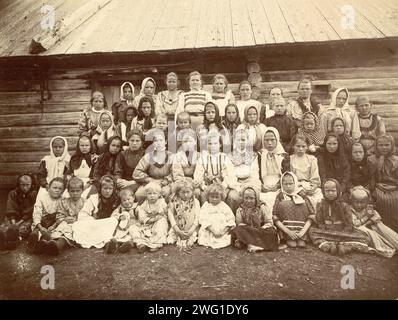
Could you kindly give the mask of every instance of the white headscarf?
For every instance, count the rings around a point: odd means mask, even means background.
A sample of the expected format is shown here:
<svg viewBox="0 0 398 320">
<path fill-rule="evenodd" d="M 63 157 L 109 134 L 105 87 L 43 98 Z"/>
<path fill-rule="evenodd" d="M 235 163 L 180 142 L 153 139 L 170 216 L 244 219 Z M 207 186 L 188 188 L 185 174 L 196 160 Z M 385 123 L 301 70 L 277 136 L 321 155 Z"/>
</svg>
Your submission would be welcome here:
<svg viewBox="0 0 398 320">
<path fill-rule="evenodd" d="M 120 101 L 124 101 L 128 104 L 126 105 L 131 105 L 133 104 L 134 96 L 134 85 L 130 82 L 125 82 L 121 85 L 120 90 Z M 130 87 L 132 91 L 132 99 L 130 100 L 125 99 L 124 96 L 123 89 L 125 85 L 131 86 Z"/>
<path fill-rule="evenodd" d="M 299 195 L 299 192 L 303 190 L 302 189 L 299 185 L 298 179 L 296 175 L 292 172 L 286 171 L 281 177 L 280 181 L 281 187 L 281 191 L 283 194 L 285 199 L 289 200 L 292 199 L 295 204 L 301 204 L 305 203 L 304 199 Z M 294 185 L 294 191 L 290 193 L 287 193 L 284 189 L 283 191 L 283 186 L 282 181 L 284 177 L 284 176 L 289 175 L 293 177 Z"/>
<path fill-rule="evenodd" d="M 60 136 L 56 136 L 51 139 L 50 144 L 50 155 L 45 156 L 41 161 L 45 161 L 45 164 L 47 172 L 47 176 L 46 178 L 48 184 L 51 180 L 57 177 L 63 177 L 64 169 L 69 165 L 70 159 L 70 155 L 68 151 L 68 142 L 64 137 Z M 62 155 L 58 157 L 55 156 L 52 145 L 55 139 L 60 139 L 64 141 L 64 150 Z"/>
<path fill-rule="evenodd" d="M 156 88 L 156 83 L 154 79 L 150 77 L 146 77 L 142 82 L 141 86 L 140 93 L 141 96 L 145 96 L 144 91 L 146 85 L 148 81 L 152 81 L 154 85 L 154 92 L 153 96 L 155 96 Z"/>
<path fill-rule="evenodd" d="M 116 129 L 114 124 L 114 120 L 113 116 L 111 112 L 107 110 L 103 110 L 105 111 L 102 111 L 99 117 L 97 129 L 96 130 L 99 136 L 97 142 L 97 146 L 100 147 L 104 146 L 107 142 L 108 139 L 116 135 Z M 111 125 L 105 132 L 100 126 L 102 114 L 106 114 L 110 117 L 111 121 Z"/>
<path fill-rule="evenodd" d="M 343 119 L 345 121 L 346 129 L 347 133 L 349 133 L 351 129 L 351 121 L 354 110 L 350 107 L 348 103 L 349 99 L 349 93 L 347 89 L 345 88 L 339 88 L 335 90 L 335 91 L 332 95 L 330 106 L 327 108 L 325 112 L 328 113 L 328 112 L 335 115 L 335 117 L 339 117 Z M 347 95 L 346 103 L 342 106 L 344 107 L 339 108 L 336 106 L 338 94 L 343 91 L 345 91 Z"/>
<path fill-rule="evenodd" d="M 267 127 L 267 128 L 262 138 L 262 143 L 263 147 L 262 154 L 266 156 L 270 153 L 275 154 L 273 155 L 278 155 L 286 153 L 280 141 L 280 137 L 279 133 L 277 129 L 273 127 Z M 277 142 L 277 144 L 275 148 L 272 152 L 270 152 L 265 148 L 264 139 L 267 132 L 268 132 L 270 131 L 275 135 Z"/>
</svg>

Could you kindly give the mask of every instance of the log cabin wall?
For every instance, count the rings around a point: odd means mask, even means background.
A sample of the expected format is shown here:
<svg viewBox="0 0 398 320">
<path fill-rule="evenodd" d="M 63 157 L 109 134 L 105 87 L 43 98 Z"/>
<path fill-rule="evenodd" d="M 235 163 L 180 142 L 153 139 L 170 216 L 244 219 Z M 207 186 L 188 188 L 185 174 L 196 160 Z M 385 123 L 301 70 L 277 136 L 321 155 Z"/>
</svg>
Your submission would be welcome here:
<svg viewBox="0 0 398 320">
<path fill-rule="evenodd" d="M 77 122 L 80 112 L 87 107 L 93 90 L 102 90 L 106 95 L 109 107 L 118 96 L 118 88 L 123 81 L 130 81 L 134 83 L 138 95 L 141 81 L 146 76 L 152 76 L 158 83 L 157 91 L 164 89 L 164 78 L 168 71 L 175 71 L 180 75 L 182 89 L 187 89 L 186 77 L 190 71 L 197 70 L 203 74 L 206 90 L 211 90 L 211 80 L 215 73 L 223 73 L 228 77 L 230 87 L 237 96 L 238 83 L 248 77 L 248 64 L 252 61 L 257 61 L 262 81 L 257 84 L 260 89 L 259 101 L 268 102 L 268 92 L 273 85 L 281 86 L 287 99 L 297 98 L 297 81 L 306 76 L 313 80 L 315 93 L 325 105 L 329 105 L 331 94 L 336 88 L 345 87 L 350 91 L 350 104 L 353 105 L 355 98 L 363 94 L 369 95 L 374 105 L 374 111 L 383 117 L 388 130 L 398 142 L 398 65 L 397 42 L 376 42 L 372 46 L 363 42 L 354 45 L 344 46 L 339 43 L 334 46 L 304 46 L 291 48 L 280 46 L 268 49 L 217 50 L 206 52 L 184 52 L 173 55 L 161 53 L 132 57 L 128 55 L 93 56 L 46 58 L 45 63 L 37 64 L 26 59 L 22 62 L 0 61 L 0 188 L 11 188 L 15 183 L 15 176 L 24 171 L 36 172 L 40 159 L 49 152 L 49 143 L 52 136 L 59 135 L 66 137 L 69 143 L 69 150 L 73 152 L 77 139 Z"/>
</svg>

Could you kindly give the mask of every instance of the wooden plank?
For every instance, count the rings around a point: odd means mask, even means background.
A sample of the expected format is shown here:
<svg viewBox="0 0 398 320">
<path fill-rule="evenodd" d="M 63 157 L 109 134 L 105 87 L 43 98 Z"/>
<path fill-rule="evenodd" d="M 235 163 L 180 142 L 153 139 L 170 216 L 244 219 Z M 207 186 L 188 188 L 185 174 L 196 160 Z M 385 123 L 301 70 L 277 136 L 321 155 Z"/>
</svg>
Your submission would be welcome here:
<svg viewBox="0 0 398 320">
<path fill-rule="evenodd" d="M 0 188 L 2 189 L 15 188 L 16 184 L 16 179 L 18 175 L 7 175 L 9 176 L 4 175 L 0 175 Z"/>
<path fill-rule="evenodd" d="M 355 79 L 331 80 L 330 85 L 330 90 L 333 91 L 339 88 L 346 88 L 350 91 L 371 91 L 394 90 L 398 90 L 398 78 L 383 78 L 381 79 Z"/>
<path fill-rule="evenodd" d="M 304 8 L 306 12 L 304 16 L 311 16 L 311 21 L 310 25 L 312 26 L 312 31 L 315 35 L 318 41 L 326 41 L 330 40 L 332 41 L 341 39 L 336 32 L 330 25 L 322 14 L 316 6 L 312 2 L 312 0 L 306 0 Z"/>
<path fill-rule="evenodd" d="M 20 92 L 32 91 L 36 91 L 40 90 L 40 85 L 38 80 L 31 80 L 33 81 L 25 80 L 10 80 L 6 79 L 8 80 L 0 80 L 0 92 L 15 92 L 22 91 Z"/>
<path fill-rule="evenodd" d="M 261 0 L 261 2 L 271 27 L 274 38 L 277 43 L 290 43 L 295 41 L 292 34 L 282 13 L 281 9 L 276 1 Z"/>
<path fill-rule="evenodd" d="M 51 93 L 51 98 L 48 102 L 60 102 L 64 103 L 69 102 L 89 102 L 91 98 L 92 93 L 91 90 L 64 90 L 60 91 L 50 91 Z"/>
<path fill-rule="evenodd" d="M 139 42 L 137 45 L 136 50 L 154 49 L 165 48 L 173 48 L 174 44 L 174 31 L 176 27 L 176 20 L 172 20 L 173 13 L 180 12 L 174 7 L 175 3 L 168 1 L 164 7 L 162 7 L 162 12 L 156 12 L 151 15 L 152 19 L 153 28 L 149 29 L 150 34 L 144 34 L 140 37 Z"/>
<path fill-rule="evenodd" d="M 255 43 L 252 26 L 251 25 L 248 11 L 245 5 L 242 1 L 238 0 L 231 0 L 232 19 L 233 37 L 233 42 L 235 47 L 240 46 L 248 46 L 255 45 Z"/>
<path fill-rule="evenodd" d="M 30 162 L 39 162 L 43 157 L 49 153 L 48 151 L 37 151 L 35 152 L 1 152 L 0 155 L 0 163 L 19 162 L 17 163 Z"/>
<path fill-rule="evenodd" d="M 373 104 L 382 104 L 380 105 L 387 104 L 396 104 L 398 101 L 397 96 L 398 98 L 398 91 L 387 90 L 385 91 L 371 91 L 351 92 L 350 94 L 349 101 L 350 105 L 354 103 L 356 98 L 361 95 L 365 95 L 368 96 Z"/>
<path fill-rule="evenodd" d="M 74 79 L 70 80 L 49 80 L 48 83 L 48 87 L 50 91 L 74 90 L 90 89 L 90 84 L 89 80 L 81 79 Z"/>
<path fill-rule="evenodd" d="M 271 30 L 271 26 L 261 4 L 258 0 L 253 0 L 251 1 L 247 1 L 245 2 L 249 15 L 253 31 L 255 42 L 257 44 L 264 44 L 275 43 L 275 39 L 273 35 Z"/>
<path fill-rule="evenodd" d="M 55 69 L 50 69 L 48 77 L 49 77 L 50 81 L 53 80 L 65 80 L 84 79 L 89 79 L 91 78 L 93 73 L 93 69 L 82 68 L 66 69 L 57 69 L 53 68 Z"/>
<path fill-rule="evenodd" d="M 7 162 L 5 163 L 0 163 L 0 171 L 2 175 L 18 175 L 23 172 L 28 172 L 35 173 L 38 171 L 40 162 L 32 162 L 12 163 Z"/>
<path fill-rule="evenodd" d="M 214 7 L 215 1 L 211 0 L 201 0 L 201 14 L 198 27 L 198 36 L 195 45 L 196 48 L 205 47 L 217 47 L 217 25 L 216 8 Z"/>
<path fill-rule="evenodd" d="M 297 15 L 297 11 L 302 5 L 302 3 L 296 3 L 296 5 L 292 5 L 292 1 L 278 0 L 279 5 L 283 15 L 296 43 L 297 42 L 314 41 L 314 38 L 310 31 L 308 27 L 307 28 L 300 26 L 303 20 L 303 16 L 299 17 Z"/>
<path fill-rule="evenodd" d="M 0 92 L 0 103 L 5 104 L 40 104 L 41 97 L 40 92 Z M 91 98 L 91 90 L 64 90 L 60 91 L 50 91 L 51 96 L 48 101 L 51 102 L 59 101 L 64 103 L 69 101 L 84 102 L 88 102 Z"/>
<path fill-rule="evenodd" d="M 61 104 L 47 103 L 42 105 L 36 104 L 28 104 L 24 105 L 18 104 L 0 104 L 0 115 L 15 114 L 38 113 L 58 113 L 67 111 L 68 112 L 80 112 L 85 109 L 90 107 L 90 103 L 75 103 Z"/>
<path fill-rule="evenodd" d="M 182 1 L 178 2 L 178 5 L 180 9 L 181 15 L 177 20 L 177 29 L 176 34 L 174 39 L 174 43 L 176 48 L 184 48 L 187 39 L 189 27 L 190 23 L 194 23 L 191 20 L 191 16 L 193 15 L 193 11 L 192 8 L 195 2 L 182 0 Z M 157 46 L 155 40 L 152 44 L 152 48 L 156 48 Z"/>
<path fill-rule="evenodd" d="M 20 126 L 41 125 L 49 125 L 72 124 L 77 124 L 79 118 L 80 112 L 65 112 L 63 113 L 59 113 L 37 114 L 24 114 L 24 116 L 18 115 L 4 115 L 0 117 L 0 127 Z"/>
<path fill-rule="evenodd" d="M 52 137 L 58 135 L 65 136 L 69 136 L 78 135 L 79 132 L 78 127 L 75 123 L 74 125 L 61 125 L 53 126 L 55 125 L 35 126 L 28 126 L 10 127 L 0 128 L 0 139 L 9 138 L 23 138 L 38 137 L 36 138 L 45 137 Z"/>
<path fill-rule="evenodd" d="M 222 0 L 220 1 L 216 1 L 218 5 L 220 5 L 218 12 L 219 17 L 223 17 L 222 18 L 217 20 L 222 23 L 223 37 L 224 40 L 223 45 L 227 47 L 232 46 L 233 46 L 233 33 L 231 15 L 231 10 L 230 1 L 226 0 Z"/>
<path fill-rule="evenodd" d="M 39 104 L 40 102 L 41 97 L 40 96 L 40 92 L 35 91 L 37 92 L 0 92 L 0 103 L 31 104 Z"/>
<path fill-rule="evenodd" d="M 190 20 L 188 21 L 188 25 L 186 31 L 184 35 L 184 48 L 195 48 L 196 42 L 197 42 L 198 32 L 199 25 L 203 8 L 203 7 L 200 2 L 201 1 L 193 1 L 193 6 L 191 7 Z"/>
<path fill-rule="evenodd" d="M 34 138 L 12 139 L 4 139 L 0 140 L 0 149 L 4 152 L 12 152 L 27 151 L 31 152 L 48 150 L 49 153 L 49 146 L 51 139 L 50 137 L 46 138 Z M 67 140 L 69 145 L 74 146 L 77 144 L 78 139 L 77 135 L 72 137 L 65 137 Z M 0 171 L 1 173 L 1 166 Z"/>
</svg>

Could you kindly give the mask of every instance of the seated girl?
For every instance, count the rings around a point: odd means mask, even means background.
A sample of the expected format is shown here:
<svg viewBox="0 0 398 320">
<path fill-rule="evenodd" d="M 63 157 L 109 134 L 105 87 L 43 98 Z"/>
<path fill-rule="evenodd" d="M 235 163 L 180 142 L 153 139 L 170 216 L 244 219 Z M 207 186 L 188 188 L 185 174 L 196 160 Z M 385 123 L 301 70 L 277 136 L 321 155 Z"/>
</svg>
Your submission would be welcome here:
<svg viewBox="0 0 398 320">
<path fill-rule="evenodd" d="M 117 155 L 114 170 L 113 172 L 118 184 L 118 188 L 129 188 L 135 192 L 138 188 L 138 183 L 133 180 L 133 173 L 140 160 L 144 156 L 145 152 L 143 145 L 144 141 L 144 137 L 141 131 L 135 129 L 127 133 L 126 137 L 129 144 L 127 149 L 122 151 Z"/>
<path fill-rule="evenodd" d="M 138 223 L 133 225 L 129 228 L 129 232 L 135 245 L 137 246 L 139 254 L 148 251 L 156 251 L 163 247 L 163 245 L 167 243 L 168 223 L 167 218 L 167 204 L 161 195 L 162 189 L 158 182 L 152 181 L 146 185 L 144 189 L 145 195 L 145 201 L 136 208 L 136 215 L 138 219 Z"/>
<path fill-rule="evenodd" d="M 114 119 L 114 123 L 117 125 L 121 123 L 126 122 L 126 117 L 127 109 L 133 107 L 134 93 L 134 87 L 132 83 L 128 82 L 125 82 L 121 85 L 120 90 L 120 100 L 113 103 L 112 108 L 111 108 Z M 135 109 L 133 108 L 134 113 L 135 113 Z"/>
<path fill-rule="evenodd" d="M 259 195 L 259 189 L 250 185 L 248 185 L 242 188 L 242 198 L 243 200 L 236 213 L 236 227 L 231 230 L 232 244 L 239 249 L 246 249 L 250 252 L 264 251 L 278 251 L 278 236 L 272 220 L 272 215 L 265 203 L 261 202 Z"/>
<path fill-rule="evenodd" d="M 323 184 L 322 190 L 325 198 L 317 205 L 316 212 L 316 222 L 317 226 L 310 229 L 309 233 L 311 241 L 321 250 L 333 254 L 343 255 L 352 251 L 368 252 L 368 247 L 369 239 L 366 234 L 353 228 L 353 224 L 350 206 L 341 200 L 342 193 L 339 182 L 332 178 L 327 178 Z"/>
<path fill-rule="evenodd" d="M 176 152 L 180 149 L 182 142 L 181 140 L 184 133 L 188 131 L 191 131 L 195 133 L 195 140 L 196 138 L 197 140 L 195 131 L 192 129 L 190 117 L 189 113 L 185 112 L 181 112 L 176 116 L 177 120 L 177 125 L 174 132 L 173 136 L 175 137 L 175 141 L 169 141 L 168 148 L 170 152 Z"/>
<path fill-rule="evenodd" d="M 290 157 L 290 171 L 294 173 L 297 177 L 299 182 L 299 186 L 312 203 L 314 208 L 316 207 L 317 203 L 319 203 L 323 197 L 322 192 L 320 188 L 321 184 L 321 180 L 319 175 L 318 166 L 318 160 L 313 156 L 307 154 L 310 143 L 307 137 L 301 134 L 297 134 L 297 135 L 293 137 L 291 144 L 292 145 L 293 153 Z"/>
<path fill-rule="evenodd" d="M 82 180 L 84 185 L 82 197 L 86 198 L 90 189 L 92 182 L 90 178 L 90 173 L 93 168 L 96 161 L 97 161 L 98 157 L 94 152 L 94 146 L 89 136 L 85 135 L 81 135 L 77 142 L 76 150 L 73 156 L 71 157 L 67 174 L 69 179 L 72 177 L 76 177 Z"/>
<path fill-rule="evenodd" d="M 338 137 L 339 146 L 340 146 L 342 153 L 343 151 L 349 160 L 351 153 L 351 148 L 353 141 L 353 140 L 346 130 L 346 124 L 343 118 L 338 117 L 331 120 L 331 125 L 332 129 L 331 132 L 335 133 Z"/>
<path fill-rule="evenodd" d="M 142 97 L 139 101 L 137 113 L 137 115 L 132 121 L 131 127 L 140 131 L 145 135 L 154 125 L 155 111 L 155 105 L 153 99 L 149 97 Z"/>
<path fill-rule="evenodd" d="M 168 217 L 171 227 L 168 234 L 167 243 L 172 244 L 176 244 L 180 250 L 190 250 L 193 246 L 197 239 L 197 234 L 199 222 L 200 203 L 194 196 L 194 181 L 190 178 L 185 177 L 175 182 L 175 191 L 169 203 Z"/>
<path fill-rule="evenodd" d="M 108 140 L 114 136 L 117 136 L 118 134 L 116 127 L 113 122 L 113 117 L 110 111 L 104 110 L 100 115 L 99 120 L 99 124 L 96 130 L 96 134 L 92 138 L 97 154 L 99 155 L 106 152 L 106 147 Z"/>
<path fill-rule="evenodd" d="M 234 104 L 228 104 L 225 109 L 225 114 L 224 119 L 221 123 L 225 128 L 228 135 L 228 140 L 231 145 L 230 149 L 232 149 L 233 144 L 234 146 L 233 138 L 235 134 L 237 127 L 241 124 L 241 120 L 239 116 L 239 112 L 238 107 Z M 228 148 L 228 146 L 225 147 Z"/>
<path fill-rule="evenodd" d="M 274 204 L 277 192 L 280 188 L 280 179 L 283 173 L 289 170 L 289 155 L 284 150 L 280 142 L 278 131 L 272 127 L 268 127 L 264 135 L 263 148 L 260 154 L 260 176 L 262 183 L 262 192 L 260 195 L 261 200 L 265 202 L 272 211 Z"/>
<path fill-rule="evenodd" d="M 365 147 L 369 156 L 375 153 L 374 147 L 375 141 L 377 137 L 386 133 L 385 125 L 381 117 L 376 114 L 372 112 L 372 105 L 368 96 L 359 96 L 356 100 L 355 105 L 356 111 L 354 114 L 352 122 L 351 135 L 354 141 L 358 141 L 362 143 Z"/>
<path fill-rule="evenodd" d="M 240 198 L 238 193 L 239 187 L 233 166 L 227 155 L 219 151 L 221 146 L 220 136 L 215 132 L 210 132 L 208 136 L 207 147 L 207 151 L 203 151 L 196 165 L 194 175 L 194 180 L 200 185 L 201 193 L 201 201 L 203 204 L 206 200 L 206 189 L 214 183 L 218 183 L 222 184 L 226 193 L 225 197 L 223 198 L 235 213 L 240 201 Z"/>
<path fill-rule="evenodd" d="M 259 190 L 261 190 L 261 183 L 259 175 L 259 167 L 258 156 L 257 152 L 254 152 L 252 142 L 249 136 L 249 132 L 243 129 L 239 129 L 235 132 L 233 152 L 228 155 L 234 167 L 234 171 L 237 178 L 237 181 L 240 186 L 240 190 L 243 185 L 250 185 L 254 187 Z"/>
<path fill-rule="evenodd" d="M 252 85 L 249 81 L 245 80 L 239 84 L 238 92 L 239 90 L 239 95 L 240 99 L 236 100 L 236 104 L 238 108 L 239 112 L 239 115 L 240 119 L 244 119 L 245 115 L 246 111 L 245 113 L 246 108 L 250 106 L 254 106 L 258 112 L 258 119 L 260 118 L 259 114 L 261 109 L 262 109 L 262 104 L 259 100 L 252 99 Z"/>
<path fill-rule="evenodd" d="M 353 142 L 351 149 L 351 154 L 350 156 L 351 160 L 350 164 L 351 168 L 351 184 L 353 187 L 358 186 L 362 186 L 369 190 L 373 193 L 375 186 L 375 176 L 376 168 L 374 164 L 368 161 L 367 154 L 363 145 L 359 142 Z"/>
<path fill-rule="evenodd" d="M 244 129 L 249 131 L 250 137 L 253 137 L 253 147 L 256 152 L 260 150 L 262 146 L 262 138 L 266 130 L 267 129 L 265 125 L 259 122 L 259 111 L 255 106 L 251 105 L 252 106 L 247 106 L 244 112 L 244 120 L 242 124 L 238 126 L 238 129 Z"/>
<path fill-rule="evenodd" d="M 82 112 L 79 118 L 78 124 L 79 128 L 79 135 L 83 134 L 87 134 L 91 137 L 93 137 L 95 133 L 99 123 L 99 119 L 101 112 L 107 109 L 107 105 L 106 100 L 103 94 L 99 91 L 95 91 L 92 95 L 90 102 L 91 108 L 88 108 Z"/>
<path fill-rule="evenodd" d="M 126 111 L 124 113 L 124 120 L 123 120 L 117 124 L 116 129 L 117 133 L 116 135 L 120 136 L 125 143 L 124 149 L 127 149 L 128 140 L 127 139 L 127 134 L 133 129 L 132 127 L 132 123 L 133 119 L 137 116 L 135 109 L 131 106 L 127 107 Z"/>
<path fill-rule="evenodd" d="M 6 215 L 5 222 L 1 225 L 0 223 L 0 250 L 12 250 L 16 248 L 20 240 L 28 237 L 31 232 L 32 217 L 34 205 L 36 201 L 37 191 L 34 176 L 28 172 L 17 176 L 17 184 L 16 188 L 9 192 L 7 199 L 6 210 Z"/>
<path fill-rule="evenodd" d="M 163 130 L 154 129 L 146 135 L 148 140 L 154 140 L 150 147 L 146 152 L 137 165 L 133 173 L 133 179 L 140 185 L 135 195 L 137 201 L 140 203 L 145 200 L 145 190 L 144 186 L 150 182 L 155 181 L 161 186 L 161 193 L 164 198 L 167 199 L 171 193 L 171 184 L 173 180 L 172 169 L 173 156 L 166 148 L 166 142 Z"/>
<path fill-rule="evenodd" d="M 83 207 L 85 200 L 82 196 L 84 186 L 84 182 L 80 179 L 76 177 L 72 177 L 69 181 L 67 187 L 70 198 L 63 198 L 60 203 L 56 215 L 56 222 L 51 233 L 51 240 L 43 240 L 44 252 L 50 255 L 58 255 L 65 247 L 74 246 L 75 243 L 73 237 L 72 224 L 77 221 L 78 214 Z"/>
<path fill-rule="evenodd" d="M 72 226 L 73 240 L 83 248 L 92 248 L 90 247 L 102 248 L 110 241 L 116 229 L 118 222 L 117 218 L 111 217 L 112 212 L 119 206 L 120 200 L 117 191 L 117 183 L 115 178 L 110 175 L 104 175 L 99 182 L 99 186 L 98 193 L 90 196 L 85 202 L 83 207 L 78 214 L 78 219 Z"/>
<path fill-rule="evenodd" d="M 134 245 L 131 236 L 129 232 L 130 227 L 134 224 L 138 224 L 135 209 L 136 211 L 137 205 L 134 201 L 134 196 L 131 189 L 127 189 L 120 190 L 119 194 L 120 200 L 120 204 L 113 212 L 111 216 L 117 219 L 118 223 L 115 231 L 111 240 L 105 245 L 104 249 L 107 254 L 120 253 L 127 253 Z"/>
<path fill-rule="evenodd" d="M 44 240 L 51 240 L 51 234 L 55 227 L 56 217 L 65 187 L 63 178 L 57 177 L 51 180 L 48 187 L 48 191 L 45 191 L 38 195 L 33 211 L 32 233 L 28 236 L 28 252 L 35 254 L 43 254 L 46 248 L 46 243 Z"/>
<path fill-rule="evenodd" d="M 305 135 L 309 141 L 310 144 L 308 150 L 308 154 L 315 155 L 320 149 L 323 144 L 325 135 L 320 131 L 318 118 L 315 113 L 311 112 L 304 113 L 300 128 L 298 129 L 298 133 Z"/>
<path fill-rule="evenodd" d="M 319 173 L 322 184 L 329 178 L 334 178 L 339 182 L 343 196 L 349 190 L 350 186 L 350 174 L 351 176 L 350 166 L 349 162 L 344 152 L 341 151 L 337 135 L 333 133 L 328 133 L 325 138 L 322 152 L 318 154 L 318 159 Z"/>
<path fill-rule="evenodd" d="M 207 188 L 207 195 L 206 193 L 207 200 L 200 209 L 199 220 L 200 227 L 198 235 L 198 244 L 215 249 L 226 247 L 231 244 L 231 239 L 230 230 L 236 226 L 235 217 L 230 207 L 226 203 L 222 201 L 225 191 L 223 187 L 220 183 L 215 183 Z"/>
<path fill-rule="evenodd" d="M 376 183 L 373 195 L 375 200 L 375 207 L 380 214 L 385 224 L 397 232 L 398 232 L 398 157 L 395 153 L 395 142 L 393 136 L 384 134 L 378 137 L 375 142 L 375 155 L 369 156 L 369 162 L 375 166 L 375 181 Z"/>
<path fill-rule="evenodd" d="M 390 258 L 395 254 L 398 247 L 398 233 L 397 233 L 383 223 L 380 216 L 370 203 L 371 199 L 370 192 L 362 186 L 356 186 L 351 191 L 351 197 L 350 197 L 352 209 L 352 215 L 354 227 L 368 235 L 370 239 L 370 247 L 376 251 L 379 255 Z"/>
<path fill-rule="evenodd" d="M 227 105 L 235 103 L 235 97 L 231 90 L 228 89 L 228 82 L 226 77 L 222 74 L 216 74 L 213 78 L 213 89 L 211 94 L 212 98 L 212 99 L 216 104 L 218 108 L 220 111 L 220 117 L 223 119 L 225 115 L 224 112 Z"/>
<path fill-rule="evenodd" d="M 281 239 L 286 240 L 286 244 L 290 247 L 305 247 L 308 240 L 307 232 L 315 218 L 315 211 L 313 206 L 300 187 L 296 176 L 291 172 L 285 172 L 281 178 L 281 191 L 278 193 L 273 210 L 273 219 L 276 226 L 280 231 Z"/>
</svg>

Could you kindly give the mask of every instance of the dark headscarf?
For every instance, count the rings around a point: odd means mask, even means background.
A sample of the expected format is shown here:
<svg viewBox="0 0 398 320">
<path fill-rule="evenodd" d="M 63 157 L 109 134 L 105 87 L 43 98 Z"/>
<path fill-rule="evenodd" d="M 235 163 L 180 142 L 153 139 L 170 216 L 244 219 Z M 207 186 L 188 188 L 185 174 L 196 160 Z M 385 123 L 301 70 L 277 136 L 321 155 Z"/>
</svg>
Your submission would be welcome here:
<svg viewBox="0 0 398 320">
<path fill-rule="evenodd" d="M 209 129 L 209 126 L 212 124 L 216 125 L 219 130 L 222 130 L 223 128 L 222 124 L 221 123 L 221 118 L 219 113 L 219 109 L 217 105 L 215 103 L 211 102 L 207 102 L 204 107 L 204 119 L 203 124 L 206 129 Z M 214 122 L 210 123 L 206 117 L 206 110 L 209 106 L 213 107 L 215 110 L 215 117 Z"/>
<path fill-rule="evenodd" d="M 109 218 L 114 210 L 119 206 L 120 202 L 120 201 L 117 190 L 117 181 L 115 177 L 111 175 L 105 175 L 100 179 L 100 183 L 98 210 L 97 215 L 98 219 Z M 113 192 L 110 198 L 104 198 L 102 195 L 102 187 L 104 183 L 109 182 L 111 181 L 113 185 Z"/>
<path fill-rule="evenodd" d="M 71 170 L 75 170 L 79 168 L 81 164 L 83 159 L 84 159 L 89 167 L 93 166 L 92 165 L 92 156 L 94 153 L 94 145 L 89 135 L 82 134 L 79 138 L 76 145 L 76 150 L 70 160 L 70 166 Z M 79 147 L 79 143 L 82 138 L 88 138 L 89 140 L 90 145 L 90 149 L 89 153 L 85 154 L 82 153 Z"/>
<path fill-rule="evenodd" d="M 119 154 L 122 149 L 122 147 L 120 150 L 118 154 L 114 155 L 109 152 L 110 146 L 112 142 L 116 139 L 118 139 L 121 143 L 121 147 L 122 145 L 122 139 L 118 136 L 112 136 L 107 142 L 106 147 L 106 151 L 102 154 L 98 160 L 98 166 L 99 172 L 107 172 L 108 168 L 112 169 L 109 171 L 113 172 L 117 155 Z"/>
<path fill-rule="evenodd" d="M 138 107 L 138 112 L 137 119 L 139 120 L 143 120 L 144 118 L 144 122 L 143 129 L 144 131 L 149 130 L 153 127 L 152 119 L 155 118 L 155 106 L 154 101 L 151 97 L 145 96 L 140 99 Z M 146 117 L 143 112 L 142 109 L 142 104 L 145 102 L 149 102 L 151 106 L 151 112 L 150 116 Z"/>
</svg>

